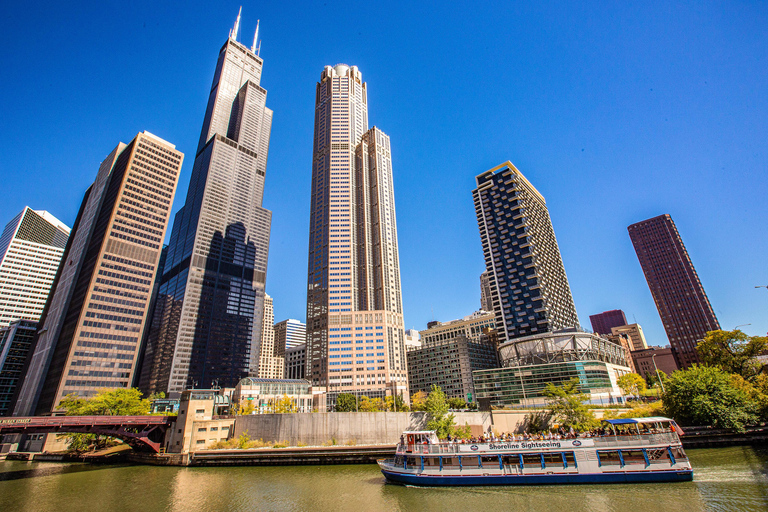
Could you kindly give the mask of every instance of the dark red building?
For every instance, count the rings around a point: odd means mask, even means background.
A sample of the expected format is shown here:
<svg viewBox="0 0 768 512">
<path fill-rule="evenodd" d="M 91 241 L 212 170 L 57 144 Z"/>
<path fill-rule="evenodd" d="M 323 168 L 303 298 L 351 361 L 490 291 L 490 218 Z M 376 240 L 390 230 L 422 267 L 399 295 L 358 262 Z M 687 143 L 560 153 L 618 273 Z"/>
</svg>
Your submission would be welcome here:
<svg viewBox="0 0 768 512">
<path fill-rule="evenodd" d="M 721 329 L 705 292 L 674 223 L 668 213 L 629 226 L 628 231 L 664 326 L 678 367 L 684 369 L 695 363 L 700 362 L 695 348 L 699 340 L 703 339 L 707 332 Z"/>
<path fill-rule="evenodd" d="M 611 328 L 627 325 L 626 317 L 621 309 L 607 311 L 594 315 L 590 315 L 590 321 L 592 326 L 593 332 L 606 335 L 611 334 Z"/>
</svg>

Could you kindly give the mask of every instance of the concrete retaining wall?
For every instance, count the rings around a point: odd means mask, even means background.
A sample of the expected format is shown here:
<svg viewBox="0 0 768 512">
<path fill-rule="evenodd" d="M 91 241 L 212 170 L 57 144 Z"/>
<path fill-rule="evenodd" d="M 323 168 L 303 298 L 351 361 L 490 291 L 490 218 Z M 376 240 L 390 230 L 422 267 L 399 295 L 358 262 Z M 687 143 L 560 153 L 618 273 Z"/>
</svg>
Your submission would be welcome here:
<svg viewBox="0 0 768 512">
<path fill-rule="evenodd" d="M 359 445 L 382 444 L 396 444 L 404 430 L 418 430 L 426 428 L 426 413 L 420 412 L 405 413 L 383 412 L 368 413 L 350 412 L 349 413 L 271 414 L 240 416 L 235 420 L 234 437 L 246 431 L 252 439 L 261 439 L 266 442 L 287 442 L 290 447 L 302 444 L 309 446 L 319 446 L 336 440 L 336 444 L 354 443 Z M 490 413 L 474 413 L 455 413 L 457 425 L 462 426 L 466 423 L 487 429 L 490 424 Z"/>
</svg>

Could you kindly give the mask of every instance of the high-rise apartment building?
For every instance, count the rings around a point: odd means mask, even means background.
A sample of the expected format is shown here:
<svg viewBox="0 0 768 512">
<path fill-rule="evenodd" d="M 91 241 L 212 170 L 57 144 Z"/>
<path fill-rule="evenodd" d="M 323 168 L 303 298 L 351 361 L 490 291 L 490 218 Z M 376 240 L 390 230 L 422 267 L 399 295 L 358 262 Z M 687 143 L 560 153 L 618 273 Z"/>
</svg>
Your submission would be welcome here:
<svg viewBox="0 0 768 512">
<path fill-rule="evenodd" d="M 500 343 L 519 337 L 579 326 L 579 322 L 557 242 L 544 198 L 511 162 L 507 162 L 476 176 L 477 188 L 472 192 L 479 226 L 486 268 L 489 275 L 493 309 Z"/>
<path fill-rule="evenodd" d="M 307 378 L 316 386 L 327 387 L 329 405 L 333 405 L 338 392 L 362 391 L 372 398 L 395 394 L 407 395 L 407 367 L 405 357 L 397 233 L 389 137 L 377 128 L 368 129 L 367 88 L 357 67 L 339 64 L 333 67 L 326 66 L 316 87 L 315 120 L 309 248 L 307 316 Z"/>
<path fill-rule="evenodd" d="M 684 369 L 700 361 L 696 348 L 698 341 L 704 338 L 707 332 L 720 329 L 719 323 L 675 225 L 669 214 L 664 214 L 629 226 L 628 231 L 672 348 L 678 367 Z"/>
<path fill-rule="evenodd" d="M 259 361 L 256 373 L 256 378 L 277 379 L 283 379 L 284 373 L 285 357 L 277 354 L 276 340 L 274 324 L 274 310 L 272 297 L 265 294 L 261 342 L 258 348 L 259 352 Z"/>
<path fill-rule="evenodd" d="M 611 334 L 611 329 L 615 327 L 627 325 L 626 317 L 622 310 L 611 310 L 595 315 L 590 315 L 590 320 L 593 332 L 599 334 Z"/>
<path fill-rule="evenodd" d="M 275 348 L 277 356 L 284 356 L 289 349 L 306 343 L 306 324 L 294 319 L 288 319 L 274 324 L 275 338 Z"/>
<path fill-rule="evenodd" d="M 147 132 L 138 134 L 128 145 L 120 143 L 101 164 L 95 181 L 86 192 L 49 298 L 39 324 L 39 328 L 14 410 L 14 415 L 46 414 L 56 409 L 62 397 L 71 393 L 89 397 L 101 388 L 126 388 L 133 384 L 156 271 L 160 258 L 183 156 L 173 145 Z"/>
<path fill-rule="evenodd" d="M 493 311 L 493 305 L 491 289 L 491 283 L 490 274 L 486 271 L 480 275 L 481 301 L 480 309 L 484 311 Z"/>
<path fill-rule="evenodd" d="M 26 207 L 7 224 L 0 238 L 0 327 L 8 326 L 12 322 L 19 319 L 39 321 L 69 237 L 70 228 L 46 211 L 36 210 Z"/>
<path fill-rule="evenodd" d="M 265 105 L 267 92 L 260 84 L 263 63 L 255 42 L 251 49 L 237 41 L 240 20 L 240 16 L 219 54 L 185 204 L 175 217 L 151 331 L 148 338 L 145 364 L 152 365 L 148 378 L 142 379 L 141 388 L 146 392 L 165 391 L 175 396 L 190 387 L 207 386 L 214 382 L 223 387 L 233 387 L 244 377 L 258 374 L 263 318 L 271 212 L 262 207 L 272 113 Z"/>
<path fill-rule="evenodd" d="M 37 322 L 26 320 L 16 320 L 8 325 L 0 328 L 0 416 L 7 416 L 12 410 L 12 400 L 20 381 L 25 363 L 37 329 Z"/>
</svg>

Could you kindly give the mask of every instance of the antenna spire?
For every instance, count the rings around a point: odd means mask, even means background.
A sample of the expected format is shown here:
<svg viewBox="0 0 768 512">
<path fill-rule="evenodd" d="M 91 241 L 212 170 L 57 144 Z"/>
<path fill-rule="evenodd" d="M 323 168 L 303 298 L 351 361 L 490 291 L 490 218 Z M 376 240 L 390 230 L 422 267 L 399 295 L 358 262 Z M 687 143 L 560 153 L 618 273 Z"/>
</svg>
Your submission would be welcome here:
<svg viewBox="0 0 768 512">
<path fill-rule="evenodd" d="M 233 29 L 230 32 L 230 38 L 235 40 L 236 41 L 239 30 L 240 20 L 241 18 L 242 6 L 241 6 Z"/>
<path fill-rule="evenodd" d="M 257 50 L 257 45 L 259 28 L 259 24 L 260 20 L 257 20 L 257 26 L 255 32 L 253 44 L 251 48 L 251 51 L 255 53 Z M 258 46 L 259 50 L 260 48 L 260 43 Z"/>
</svg>

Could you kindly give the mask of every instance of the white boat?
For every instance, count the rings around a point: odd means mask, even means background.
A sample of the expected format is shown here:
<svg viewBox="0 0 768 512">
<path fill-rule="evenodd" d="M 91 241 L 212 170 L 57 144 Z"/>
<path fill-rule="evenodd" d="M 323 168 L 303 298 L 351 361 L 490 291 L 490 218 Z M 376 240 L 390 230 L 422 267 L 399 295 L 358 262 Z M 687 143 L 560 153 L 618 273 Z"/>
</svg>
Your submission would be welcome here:
<svg viewBox="0 0 768 512">
<path fill-rule="evenodd" d="M 611 434 L 594 437 L 578 437 L 558 439 L 526 440 L 517 435 L 516 440 L 475 443 L 460 443 L 439 441 L 434 431 L 407 431 L 403 433 L 394 458 L 377 461 L 388 482 L 419 486 L 498 485 L 655 482 L 691 481 L 694 473 L 677 434 L 683 432 L 672 419 L 660 417 L 613 420 L 604 420 L 605 428 Z"/>
</svg>

